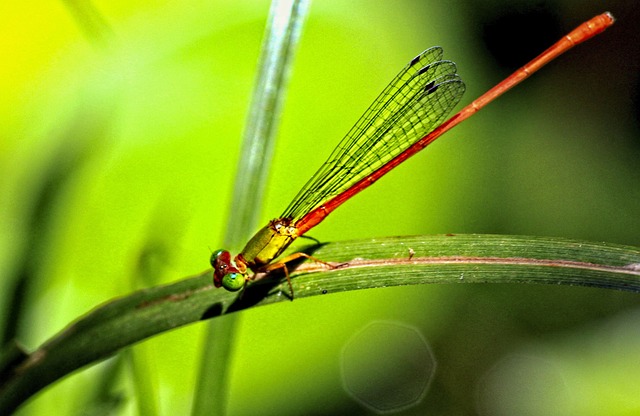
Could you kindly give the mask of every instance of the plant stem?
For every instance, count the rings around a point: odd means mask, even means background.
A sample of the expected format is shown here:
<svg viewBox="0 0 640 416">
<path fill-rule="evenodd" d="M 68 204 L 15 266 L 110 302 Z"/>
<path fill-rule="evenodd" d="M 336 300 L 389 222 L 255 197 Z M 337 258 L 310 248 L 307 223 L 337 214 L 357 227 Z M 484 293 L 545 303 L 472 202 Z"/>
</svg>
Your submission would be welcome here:
<svg viewBox="0 0 640 416">
<path fill-rule="evenodd" d="M 256 230 L 263 196 L 274 146 L 276 133 L 294 54 L 308 7 L 308 0 L 274 0 L 271 6 L 261 54 L 251 106 L 246 123 L 239 166 L 237 171 L 233 199 L 224 242 L 226 247 L 237 248 Z M 199 377 L 194 398 L 193 415 L 225 414 L 228 394 L 228 369 L 232 361 L 232 341 L 234 337 L 237 315 L 220 320 L 211 321 L 205 341 Z"/>
</svg>

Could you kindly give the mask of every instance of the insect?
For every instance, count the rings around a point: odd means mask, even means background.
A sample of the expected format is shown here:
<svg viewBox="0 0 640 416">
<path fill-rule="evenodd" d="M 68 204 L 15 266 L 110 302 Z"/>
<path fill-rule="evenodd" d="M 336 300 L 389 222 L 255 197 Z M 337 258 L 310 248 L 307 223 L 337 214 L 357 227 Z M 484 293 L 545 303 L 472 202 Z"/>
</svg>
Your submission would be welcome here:
<svg viewBox="0 0 640 416">
<path fill-rule="evenodd" d="M 241 252 L 233 258 L 227 250 L 216 250 L 209 259 L 214 270 L 214 285 L 232 291 L 240 290 L 257 274 L 283 268 L 293 297 L 293 289 L 285 263 L 302 257 L 311 258 L 306 253 L 296 253 L 274 262 L 293 241 L 317 225 L 335 209 L 452 128 L 525 79 L 546 64 L 574 46 L 600 33 L 614 23 L 614 17 L 608 11 L 583 23 L 534 59 L 445 121 L 446 116 L 457 105 L 465 90 L 454 63 L 444 59 L 441 47 L 431 47 L 416 57 L 390 82 L 338 145 L 328 159 L 299 192 L 280 217 L 272 220 L 252 237 Z"/>
</svg>

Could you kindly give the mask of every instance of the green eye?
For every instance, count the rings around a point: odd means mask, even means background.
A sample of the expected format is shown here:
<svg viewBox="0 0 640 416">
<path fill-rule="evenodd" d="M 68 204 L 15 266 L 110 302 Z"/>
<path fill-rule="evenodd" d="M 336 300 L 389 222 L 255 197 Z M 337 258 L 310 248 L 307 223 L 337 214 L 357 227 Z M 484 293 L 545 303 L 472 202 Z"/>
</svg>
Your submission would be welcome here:
<svg viewBox="0 0 640 416">
<path fill-rule="evenodd" d="M 222 286 L 229 291 L 237 291 L 244 287 L 245 281 L 246 280 L 244 275 L 240 273 L 230 273 L 225 275 L 222 279 Z"/>
</svg>

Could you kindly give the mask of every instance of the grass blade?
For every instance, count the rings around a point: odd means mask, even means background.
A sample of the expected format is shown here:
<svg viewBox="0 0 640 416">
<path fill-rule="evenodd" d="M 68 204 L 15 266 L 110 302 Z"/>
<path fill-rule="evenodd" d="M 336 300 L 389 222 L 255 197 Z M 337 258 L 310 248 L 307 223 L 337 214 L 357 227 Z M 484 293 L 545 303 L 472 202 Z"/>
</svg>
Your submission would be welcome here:
<svg viewBox="0 0 640 416">
<path fill-rule="evenodd" d="M 489 235 L 457 235 L 453 236 L 426 236 L 396 237 L 324 244 L 312 252 L 315 257 L 342 265 L 334 269 L 312 262 L 303 263 L 291 273 L 296 294 L 296 302 L 303 298 L 353 290 L 404 285 L 443 283 L 513 283 L 587 286 L 640 293 L 640 248 L 636 247 L 553 238 Z M 199 275 L 169 285 L 147 288 L 101 306 L 78 320 L 30 354 L 6 362 L 9 368 L 2 368 L 3 377 L 0 387 L 0 414 L 8 414 L 36 392 L 57 380 L 87 365 L 106 359 L 125 347 L 162 332 L 187 324 L 257 306 L 288 301 L 286 280 L 271 275 L 252 284 L 240 300 L 236 294 L 213 288 L 210 277 L 211 271 L 207 270 Z M 223 343 L 232 341 L 223 335 L 212 333 L 221 337 Z M 209 373 L 207 377 L 217 379 L 221 374 Z"/>
<path fill-rule="evenodd" d="M 308 8 L 308 0 L 274 0 L 271 6 L 250 111 L 248 115 L 229 219 L 224 242 L 226 247 L 238 248 L 257 227 L 261 204 L 275 142 L 276 128 L 279 120 L 294 53 Z M 231 361 L 232 345 L 236 316 L 211 322 L 204 344 L 200 371 L 194 399 L 192 415 L 226 414 L 227 381 L 228 367 Z"/>
</svg>

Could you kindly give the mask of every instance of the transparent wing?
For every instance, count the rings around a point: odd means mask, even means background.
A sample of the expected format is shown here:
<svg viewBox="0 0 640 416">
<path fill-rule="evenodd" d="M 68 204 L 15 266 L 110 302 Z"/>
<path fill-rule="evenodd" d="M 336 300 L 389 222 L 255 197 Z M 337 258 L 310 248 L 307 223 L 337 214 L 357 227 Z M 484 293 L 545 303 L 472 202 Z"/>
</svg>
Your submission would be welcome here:
<svg viewBox="0 0 640 416">
<path fill-rule="evenodd" d="M 377 98 L 339 144 L 328 159 L 300 191 L 281 217 L 296 221 L 328 200 L 348 189 L 363 178 L 372 174 L 438 126 L 461 98 L 465 89 L 464 85 L 457 74 L 455 64 L 450 61 L 442 60 L 442 48 L 433 47 L 414 58 L 390 83 Z"/>
</svg>

